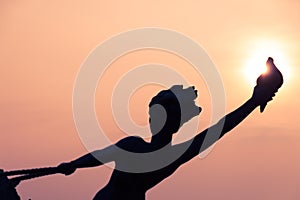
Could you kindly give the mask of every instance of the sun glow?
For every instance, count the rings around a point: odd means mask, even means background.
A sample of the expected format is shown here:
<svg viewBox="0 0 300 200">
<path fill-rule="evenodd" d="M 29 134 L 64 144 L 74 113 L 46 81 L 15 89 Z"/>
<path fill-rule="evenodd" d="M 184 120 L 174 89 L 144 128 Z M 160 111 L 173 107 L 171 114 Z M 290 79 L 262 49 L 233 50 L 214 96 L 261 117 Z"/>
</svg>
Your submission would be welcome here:
<svg viewBox="0 0 300 200">
<path fill-rule="evenodd" d="M 251 83 L 256 84 L 256 80 L 260 74 L 265 73 L 267 69 L 266 66 L 266 62 L 268 58 L 268 57 L 272 57 L 274 59 L 274 63 L 277 67 L 282 73 L 285 81 L 289 78 L 289 65 L 282 47 L 277 43 L 275 42 L 268 42 L 264 41 L 266 42 L 260 42 L 254 47 L 252 52 L 250 52 L 250 55 L 246 62 L 244 67 L 243 72 L 247 78 L 248 81 L 251 81 Z"/>
</svg>

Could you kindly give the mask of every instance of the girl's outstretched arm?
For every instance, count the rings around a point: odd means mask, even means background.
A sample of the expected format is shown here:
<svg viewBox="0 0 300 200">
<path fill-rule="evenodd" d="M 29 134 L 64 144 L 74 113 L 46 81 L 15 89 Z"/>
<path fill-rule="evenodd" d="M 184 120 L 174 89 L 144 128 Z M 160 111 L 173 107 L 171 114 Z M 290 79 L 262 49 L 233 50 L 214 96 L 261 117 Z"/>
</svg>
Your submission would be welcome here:
<svg viewBox="0 0 300 200">
<path fill-rule="evenodd" d="M 235 127 L 240 123 L 257 107 L 262 104 L 272 100 L 272 98 L 276 94 L 271 93 L 265 88 L 261 88 L 255 87 L 252 97 L 239 107 L 237 109 L 223 117 L 218 123 L 207 129 L 197 135 L 192 139 L 188 141 L 174 146 L 176 151 L 180 152 L 184 152 L 180 157 L 177 162 L 178 166 L 188 161 L 209 147 L 217 141 L 224 135 Z"/>
<path fill-rule="evenodd" d="M 114 161 L 114 157 L 115 157 L 117 153 L 115 145 L 111 145 L 103 149 L 94 151 L 90 153 L 88 153 L 70 162 L 59 164 L 58 168 L 60 172 L 66 175 L 69 175 L 76 171 L 75 170 L 79 168 L 95 167 L 109 162 Z"/>
</svg>

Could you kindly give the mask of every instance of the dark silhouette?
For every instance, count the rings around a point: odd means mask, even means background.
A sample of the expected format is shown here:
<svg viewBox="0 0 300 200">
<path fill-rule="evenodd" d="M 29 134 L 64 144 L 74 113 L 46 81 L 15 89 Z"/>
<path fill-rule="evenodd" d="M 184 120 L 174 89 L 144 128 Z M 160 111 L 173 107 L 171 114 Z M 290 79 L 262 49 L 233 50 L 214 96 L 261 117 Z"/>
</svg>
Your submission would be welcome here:
<svg viewBox="0 0 300 200">
<path fill-rule="evenodd" d="M 57 167 L 46 167 L 44 168 L 24 169 L 22 170 L 4 171 L 0 168 L 0 200 L 20 200 L 20 198 L 15 188 L 21 181 L 26 180 L 27 180 L 39 177 L 58 173 L 62 173 L 61 172 Z M 13 178 L 9 179 L 7 177 L 10 176 L 14 176 Z"/>
<path fill-rule="evenodd" d="M 274 62 L 273 58 L 269 57 L 266 63 L 267 68 L 267 72 L 259 76 L 257 80 L 257 86 L 260 87 L 265 87 L 269 88 L 269 91 L 276 93 L 278 89 L 282 86 L 283 82 L 283 77 L 281 73 L 277 68 L 274 63 Z M 263 112 L 267 104 L 267 101 L 260 106 L 260 112 Z"/>
<path fill-rule="evenodd" d="M 144 200 L 146 192 L 153 187 L 172 174 L 183 164 L 191 159 L 223 137 L 223 135 L 235 127 L 241 122 L 257 107 L 261 105 L 262 110 L 275 94 L 283 82 L 282 75 L 273 63 L 273 59 L 269 58 L 266 64 L 270 66 L 269 74 L 261 75 L 258 79 L 252 95 L 247 101 L 238 108 L 225 116 L 216 124 L 200 133 L 190 140 L 176 145 L 172 145 L 172 137 L 180 128 L 185 123 L 200 113 L 202 109 L 195 104 L 195 100 L 197 96 L 197 91 L 194 86 L 184 89 L 182 85 L 176 85 L 167 90 L 163 90 L 153 97 L 149 105 L 149 120 L 152 137 L 149 143 L 138 137 L 132 136 L 122 139 L 114 145 L 89 153 L 73 161 L 67 163 L 63 163 L 56 167 L 10 171 L 6 172 L 0 171 L 0 200 L 15 200 L 20 199 L 15 189 L 20 181 L 47 175 L 58 173 L 69 175 L 79 168 L 94 167 L 110 162 L 115 162 L 115 168 L 107 185 L 96 194 L 93 200 L 118 200 L 122 199 L 139 200 Z M 14 176 L 16 175 L 22 175 L 8 180 L 6 176 Z"/>
<path fill-rule="evenodd" d="M 153 135 L 149 143 L 138 137 L 126 137 L 115 144 L 101 150 L 94 151 L 68 163 L 63 163 L 58 166 L 59 171 L 66 175 L 70 175 L 78 168 L 95 167 L 111 161 L 115 161 L 115 168 L 107 185 L 96 194 L 93 200 L 117 200 L 122 199 L 141 200 L 145 200 L 145 193 L 150 189 L 175 172 L 181 165 L 190 160 L 219 139 L 226 133 L 235 127 L 249 115 L 256 107 L 265 103 L 271 100 L 274 94 L 268 87 L 255 87 L 251 98 L 238 108 L 221 119 L 218 123 L 202 132 L 189 141 L 176 145 L 172 145 L 172 135 L 177 132 L 182 125 L 201 112 L 201 108 L 195 105 L 194 101 L 197 96 L 197 90 L 193 87 L 185 88 L 177 85 L 168 90 L 164 90 L 158 93 L 151 101 L 149 105 L 150 108 L 149 115 L 150 128 Z M 146 166 L 150 165 L 155 166 L 156 163 L 163 162 L 170 157 L 174 160 L 161 167 L 154 170 L 148 170 Z M 135 153 L 142 154 L 138 159 L 123 157 L 120 149 Z M 213 140 L 203 143 L 207 133 L 212 134 L 216 134 Z M 224 124 L 224 126 L 220 133 L 215 133 L 208 130 L 216 130 Z M 162 149 L 166 150 L 154 156 L 150 153 Z M 167 117 L 163 118 L 164 114 L 161 110 L 162 106 L 165 109 Z M 164 121 L 163 126 L 161 122 Z"/>
<path fill-rule="evenodd" d="M 7 177 L 8 176 L 0 176 L 0 199 L 3 200 L 20 200 L 20 197 L 18 195 L 14 186 L 9 180 Z M 3 173 L 3 170 L 0 169 L 0 173 Z"/>
</svg>

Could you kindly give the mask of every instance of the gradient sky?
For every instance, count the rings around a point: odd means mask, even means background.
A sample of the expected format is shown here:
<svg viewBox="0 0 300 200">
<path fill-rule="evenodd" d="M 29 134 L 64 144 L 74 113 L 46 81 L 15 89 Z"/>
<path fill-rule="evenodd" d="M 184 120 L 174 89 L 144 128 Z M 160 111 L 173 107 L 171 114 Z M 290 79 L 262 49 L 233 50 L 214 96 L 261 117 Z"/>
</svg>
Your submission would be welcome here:
<svg viewBox="0 0 300 200">
<path fill-rule="evenodd" d="M 80 140 L 73 121 L 72 108 L 72 93 L 74 81 L 81 64 L 90 52 L 99 44 L 115 34 L 135 28 L 148 27 L 159 27 L 175 30 L 188 36 L 203 46 L 216 65 L 223 80 L 226 96 L 226 111 L 231 111 L 250 97 L 254 85 L 242 71 L 258 46 L 262 48 L 270 41 L 280 46 L 279 50 L 285 57 L 286 66 L 277 66 L 289 69 L 289 75 L 273 102 L 269 103 L 263 115 L 257 109 L 238 127 L 221 140 L 205 159 L 196 158 L 183 166 L 173 175 L 147 193 L 147 199 L 204 199 L 208 200 L 223 199 L 273 199 L 299 199 L 300 171 L 300 129 L 298 115 L 300 111 L 297 98 L 300 83 L 298 79 L 300 60 L 300 1 L 296 0 L 208 1 L 142 1 L 138 0 L 124 1 L 46 1 L 38 0 L 17 1 L 1 0 L 0 5 L 0 75 L 1 79 L 0 118 L 1 135 L 0 146 L 0 167 L 7 170 L 47 166 L 54 166 L 64 161 L 69 161 L 87 152 Z M 108 167 L 103 166 L 98 168 L 78 170 L 73 176 L 55 175 L 21 183 L 17 189 L 22 198 L 35 200 L 66 199 L 90 199 L 108 180 L 112 170 Z M 188 65 L 176 56 L 156 51 L 144 51 L 127 55 L 115 62 L 114 66 L 131 66 L 151 62 L 164 63 L 175 68 Z M 149 87 L 149 92 L 145 94 L 136 92 L 134 97 L 136 104 L 130 104 L 135 122 L 144 125 L 147 121 L 147 104 L 151 96 L 159 88 Z M 111 111 L 105 107 L 106 103 L 98 92 L 96 96 L 97 114 L 111 132 L 110 138 L 115 141 L 125 136 L 111 123 Z M 203 113 L 200 117 L 201 129 L 210 123 L 207 119 L 210 115 L 209 94 L 202 85 L 201 80 L 196 81 L 191 77 L 201 93 L 198 102 L 204 109 Z M 116 76 L 107 74 L 112 83 Z"/>
</svg>

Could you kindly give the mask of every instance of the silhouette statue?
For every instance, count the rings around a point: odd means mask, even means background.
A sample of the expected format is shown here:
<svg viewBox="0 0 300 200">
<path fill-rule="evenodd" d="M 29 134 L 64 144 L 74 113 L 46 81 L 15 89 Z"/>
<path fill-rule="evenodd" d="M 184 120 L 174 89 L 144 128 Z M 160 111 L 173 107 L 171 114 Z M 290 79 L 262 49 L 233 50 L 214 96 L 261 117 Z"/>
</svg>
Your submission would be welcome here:
<svg viewBox="0 0 300 200">
<path fill-rule="evenodd" d="M 195 105 L 195 100 L 197 96 L 197 90 L 193 87 L 189 87 L 185 89 L 180 85 L 176 85 L 167 90 L 163 90 L 153 97 L 149 105 L 149 120 L 152 137 L 149 143 L 138 137 L 129 136 L 106 148 L 89 153 L 73 161 L 67 163 L 63 163 L 58 166 L 59 171 L 66 175 L 71 175 L 77 168 L 95 167 L 111 161 L 115 161 L 115 168 L 107 185 L 96 194 L 93 200 L 117 200 L 121 199 L 144 200 L 146 192 L 150 189 L 175 172 L 180 166 L 199 154 L 203 144 L 207 148 L 219 139 L 226 133 L 235 127 L 241 122 L 258 106 L 265 104 L 273 99 L 274 93 L 271 86 L 265 87 L 255 87 L 251 98 L 238 108 L 221 119 L 218 123 L 211 127 L 213 131 L 220 123 L 224 123 L 224 126 L 219 137 L 215 137 L 215 140 L 209 141 L 209 144 L 204 144 L 204 139 L 207 134 L 215 134 L 207 129 L 200 133 L 190 140 L 180 144 L 172 145 L 172 135 L 177 132 L 182 125 L 201 112 L 201 108 Z M 170 157 L 175 159 L 159 169 L 147 171 L 145 166 L 152 165 L 162 162 Z M 123 157 L 120 149 L 142 155 L 138 159 Z M 152 157 L 151 153 L 163 148 L 167 149 L 161 154 Z M 127 170 L 118 170 L 120 169 L 129 169 Z"/>
<path fill-rule="evenodd" d="M 122 139 L 115 144 L 102 149 L 89 153 L 70 162 L 61 164 L 56 167 L 52 167 L 11 171 L 6 172 L 0 171 L 0 200 L 15 200 L 20 199 L 15 189 L 20 181 L 47 175 L 58 173 L 69 175 L 73 173 L 79 168 L 95 167 L 110 162 L 115 162 L 115 168 L 107 185 L 103 188 L 95 195 L 94 200 L 118 200 L 122 199 L 139 200 L 144 200 L 146 192 L 150 189 L 175 172 L 180 166 L 193 158 L 221 138 L 240 123 L 258 106 L 265 106 L 268 102 L 272 100 L 282 83 L 282 78 L 273 63 L 273 59 L 269 58 L 266 64 L 273 68 L 268 74 L 259 77 L 251 97 L 237 109 L 223 117 L 218 123 L 198 134 L 192 139 L 182 143 L 174 145 L 172 143 L 172 137 L 180 128 L 185 123 L 200 113 L 202 109 L 195 104 L 198 93 L 194 86 L 185 88 L 181 85 L 176 85 L 167 90 L 163 90 L 153 97 L 149 104 L 149 118 L 150 128 L 152 135 L 150 143 L 145 141 L 140 137 L 130 136 Z M 7 176 L 14 176 L 16 175 L 23 175 L 8 180 Z M 210 139 L 204 142 L 207 135 Z M 124 154 L 124 152 L 131 152 L 131 154 Z"/>
<path fill-rule="evenodd" d="M 5 176 L 0 176 L 0 199 L 3 200 L 20 200 L 20 198 L 14 186 L 15 185 L 12 185 L 8 178 Z M 4 172 L 1 168 L 0 171 L 0 173 L 2 173 Z"/>
</svg>

